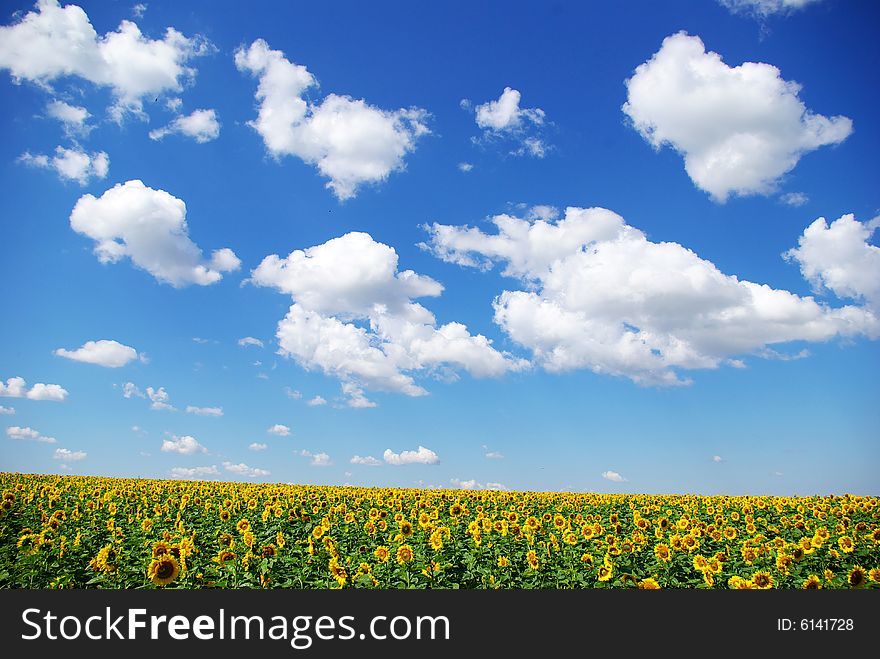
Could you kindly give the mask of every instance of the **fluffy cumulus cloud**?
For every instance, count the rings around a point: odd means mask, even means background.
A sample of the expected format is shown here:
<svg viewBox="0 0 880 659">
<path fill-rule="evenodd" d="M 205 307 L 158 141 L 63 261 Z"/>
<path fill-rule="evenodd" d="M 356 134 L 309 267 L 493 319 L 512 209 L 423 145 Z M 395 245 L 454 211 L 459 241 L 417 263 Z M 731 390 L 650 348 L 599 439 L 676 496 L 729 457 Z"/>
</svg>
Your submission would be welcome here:
<svg viewBox="0 0 880 659">
<path fill-rule="evenodd" d="M 809 5 L 815 4 L 823 0 L 718 0 L 719 3 L 734 13 L 751 15 L 760 18 L 764 18 L 776 14 L 786 14 L 796 10 L 802 9 Z"/>
<path fill-rule="evenodd" d="M 16 410 L 12 407 L 8 407 L 0 405 L 0 415 L 14 415 Z"/>
<path fill-rule="evenodd" d="M 174 467 L 169 472 L 172 478 L 179 479 L 197 479 L 221 475 L 215 464 L 210 466 L 204 466 L 188 468 L 182 467 Z"/>
<path fill-rule="evenodd" d="M 279 436 L 288 436 L 291 434 L 291 430 L 288 426 L 281 424 L 276 424 L 267 429 L 268 434 L 273 434 Z"/>
<path fill-rule="evenodd" d="M 548 148 L 543 139 L 541 132 L 545 119 L 545 113 L 542 109 L 520 107 L 521 94 L 518 90 L 506 87 L 499 98 L 476 106 L 475 111 L 475 119 L 477 126 L 483 130 L 482 141 L 488 141 L 499 139 L 510 140 L 514 145 L 512 155 L 529 155 L 540 158 L 544 157 Z M 465 102 L 462 107 L 469 108 L 471 103 Z M 469 171 L 469 167 L 461 171 Z"/>
<path fill-rule="evenodd" d="M 270 475 L 270 472 L 266 470 L 258 468 L 250 467 L 244 463 L 235 464 L 227 461 L 222 463 L 225 470 L 228 472 L 241 476 L 250 478 L 265 477 Z"/>
<path fill-rule="evenodd" d="M 44 436 L 40 432 L 28 427 L 11 426 L 6 429 L 6 435 L 12 439 L 33 441 L 43 443 L 54 444 L 58 442 L 54 437 Z"/>
<path fill-rule="evenodd" d="M 732 195 L 766 194 L 773 191 L 780 177 L 792 170 L 803 155 L 822 146 L 837 144 L 846 139 L 854 129 L 851 120 L 843 116 L 827 117 L 810 111 L 799 98 L 800 84 L 782 79 L 779 69 L 769 64 L 749 62 L 733 67 L 727 65 L 717 53 L 707 52 L 700 38 L 682 32 L 666 38 L 659 51 L 639 67 L 627 82 L 628 98 L 622 108 L 640 134 L 656 149 L 668 144 L 683 156 L 686 171 L 697 187 L 709 193 L 714 200 L 722 202 Z"/>
<path fill-rule="evenodd" d="M 517 343 L 531 351 L 536 362 L 552 373 L 587 368 L 597 373 L 627 377 L 640 384 L 669 385 L 689 383 L 679 372 L 737 364 L 730 359 L 737 355 L 766 356 L 770 347 L 793 341 L 825 341 L 838 337 L 880 337 L 880 320 L 870 308 L 859 305 L 832 307 L 813 299 L 723 273 L 714 265 L 676 242 L 654 242 L 606 208 L 569 208 L 561 219 L 549 220 L 499 215 L 492 220 L 497 230 L 491 234 L 474 227 L 436 225 L 428 227 L 431 237 L 428 249 L 443 260 L 471 267 L 488 268 L 494 263 L 503 263 L 503 274 L 521 281 L 522 290 L 504 290 L 494 301 L 494 321 Z M 871 295 L 863 280 L 833 279 L 833 285 L 843 292 Z"/>
<path fill-rule="evenodd" d="M 381 461 L 372 456 L 365 456 L 355 455 L 350 459 L 350 463 L 353 464 L 365 466 L 379 466 L 382 464 Z"/>
<path fill-rule="evenodd" d="M 475 479 L 463 480 L 456 478 L 451 478 L 450 482 L 454 488 L 469 490 L 488 490 L 505 491 L 509 489 L 506 486 L 500 483 L 494 482 L 488 482 L 484 484 L 479 482 Z"/>
<path fill-rule="evenodd" d="M 206 453 L 207 449 L 202 445 L 193 437 L 188 435 L 182 436 L 171 435 L 170 439 L 163 440 L 161 447 L 161 452 L 166 452 L 175 453 L 183 455 L 192 455 L 198 453 Z"/>
<path fill-rule="evenodd" d="M 873 234 L 880 225 L 880 216 L 864 223 L 856 220 L 853 214 L 847 214 L 828 224 L 825 218 L 819 218 L 806 228 L 798 242 L 798 246 L 785 253 L 785 258 L 798 263 L 802 273 L 819 294 L 828 289 L 840 298 L 848 298 L 864 302 L 880 315 L 880 248 L 870 243 Z"/>
<path fill-rule="evenodd" d="M 253 442 L 248 446 L 249 450 L 256 452 L 266 450 L 268 447 L 268 445 L 264 443 Z"/>
<path fill-rule="evenodd" d="M 617 472 L 611 470 L 607 470 L 601 474 L 604 479 L 614 482 L 619 483 L 623 482 L 627 482 L 627 479 Z"/>
<path fill-rule="evenodd" d="M 405 450 L 398 454 L 394 452 L 390 449 L 386 449 L 383 454 L 383 458 L 386 463 L 396 466 L 412 464 L 422 464 L 431 465 L 439 463 L 439 456 L 433 451 L 420 445 L 416 450 Z"/>
<path fill-rule="evenodd" d="M 170 402 L 170 397 L 163 386 L 155 390 L 153 387 L 147 387 L 146 391 L 146 395 L 151 401 L 150 409 L 159 411 L 162 410 L 174 411 L 175 409 Z"/>
<path fill-rule="evenodd" d="M 68 395 L 68 391 L 59 385 L 53 384 L 35 383 L 32 387 L 28 388 L 25 380 L 20 377 L 14 377 L 7 379 L 5 384 L 0 379 L 0 397 L 26 398 L 32 400 L 41 400 L 61 402 L 65 400 Z"/>
<path fill-rule="evenodd" d="M 234 58 L 237 69 L 260 79 L 255 97 L 259 103 L 258 117 L 249 123 L 261 136 L 269 153 L 276 158 L 292 155 L 317 168 L 321 175 L 329 179 L 327 185 L 341 201 L 353 197 L 362 184 L 383 182 L 392 172 L 404 169 L 404 157 L 415 149 L 418 138 L 429 132 L 426 124 L 427 112 L 417 108 L 385 110 L 345 95 L 329 94 L 319 102 L 309 101 L 307 91 L 318 86 L 317 79 L 303 66 L 289 61 L 281 51 L 271 49 L 265 40 L 257 39 L 249 47 L 237 49 Z"/>
<path fill-rule="evenodd" d="M 209 260 L 205 259 L 200 248 L 189 239 L 186 217 L 187 210 L 184 202 L 163 190 L 156 190 L 146 186 L 140 180 L 131 180 L 123 184 L 117 184 L 98 198 L 88 193 L 78 200 L 70 216 L 71 228 L 95 241 L 95 253 L 101 263 L 115 263 L 128 256 L 135 266 L 148 272 L 159 281 L 180 288 L 191 284 L 208 285 L 221 281 L 222 273 L 237 270 L 241 263 L 232 250 L 225 248 L 215 250 Z"/>
<path fill-rule="evenodd" d="M 127 113 L 143 114 L 143 98 L 182 90 L 184 85 L 193 79 L 196 71 L 187 65 L 192 58 L 207 53 L 210 47 L 199 37 L 188 38 L 173 28 L 167 28 L 162 39 L 152 39 L 144 35 L 134 22 L 123 20 L 115 31 L 99 36 L 82 8 L 76 5 L 61 6 L 56 0 L 38 0 L 35 11 L 30 11 L 13 24 L 0 27 L 0 68 L 9 70 L 15 82 L 26 80 L 45 87 L 59 79 L 77 77 L 112 91 L 115 100 L 110 114 L 119 121 Z"/>
<path fill-rule="evenodd" d="M 92 127 L 87 124 L 87 121 L 91 115 L 84 107 L 71 105 L 63 101 L 57 99 L 48 103 L 46 108 L 47 116 L 61 122 L 64 129 L 65 134 L 71 137 L 75 137 L 88 134 Z"/>
<path fill-rule="evenodd" d="M 351 406 L 369 407 L 375 404 L 365 397 L 364 388 L 402 393 L 411 396 L 425 395 L 426 390 L 415 382 L 413 374 L 461 368 L 476 377 L 500 376 L 506 372 L 523 368 L 524 363 L 496 350 L 485 336 L 470 334 L 465 326 L 456 322 L 438 325 L 432 313 L 413 299 L 439 296 L 443 288 L 437 281 L 409 270 L 398 271 L 398 256 L 393 248 L 375 241 L 369 234 L 354 232 L 304 250 L 296 250 L 283 258 L 276 255 L 267 256 L 252 273 L 251 283 L 272 287 L 292 296 L 294 303 L 278 326 L 277 333 L 281 354 L 292 358 L 308 370 L 319 370 L 339 378 Z"/>
<path fill-rule="evenodd" d="M 300 451 L 300 455 L 310 459 L 310 465 L 317 467 L 328 467 L 333 465 L 330 457 L 326 452 L 313 453 L 304 449 Z"/>
<path fill-rule="evenodd" d="M 317 395 L 309 400 L 308 400 L 306 404 L 313 407 L 318 406 L 324 406 L 327 402 L 321 395 Z"/>
<path fill-rule="evenodd" d="M 81 461 L 87 457 L 87 453 L 83 451 L 72 451 L 66 448 L 59 448 L 54 451 L 53 456 L 54 459 L 66 462 L 77 461 Z"/>
<path fill-rule="evenodd" d="M 242 338 L 237 341 L 238 345 L 242 347 L 254 346 L 257 347 L 264 347 L 263 341 L 259 339 L 252 337 L 248 336 Z"/>
<path fill-rule="evenodd" d="M 76 182 L 83 186 L 87 185 L 93 178 L 100 179 L 106 178 L 109 170 L 109 157 L 105 151 L 88 153 L 78 146 L 68 149 L 58 145 L 53 156 L 42 154 L 33 154 L 26 152 L 19 157 L 19 161 L 27 166 L 54 171 L 63 180 Z"/>
<path fill-rule="evenodd" d="M 222 417 L 224 414 L 222 407 L 198 407 L 190 405 L 186 407 L 186 412 L 189 413 L 201 416 L 218 417 Z"/>
<path fill-rule="evenodd" d="M 149 137 L 154 140 L 160 140 L 171 134 L 179 134 L 193 139 L 198 143 L 205 143 L 218 138 L 220 133 L 220 124 L 217 118 L 216 111 L 212 109 L 198 109 L 188 115 L 179 116 L 167 125 L 161 128 L 155 129 L 149 133 Z"/>
<path fill-rule="evenodd" d="M 72 350 L 61 348 L 54 350 L 55 355 L 76 361 L 99 365 L 104 367 L 113 368 L 121 367 L 138 358 L 138 353 L 134 348 L 122 344 L 114 340 L 99 340 L 97 341 L 88 341 L 79 348 Z"/>
</svg>

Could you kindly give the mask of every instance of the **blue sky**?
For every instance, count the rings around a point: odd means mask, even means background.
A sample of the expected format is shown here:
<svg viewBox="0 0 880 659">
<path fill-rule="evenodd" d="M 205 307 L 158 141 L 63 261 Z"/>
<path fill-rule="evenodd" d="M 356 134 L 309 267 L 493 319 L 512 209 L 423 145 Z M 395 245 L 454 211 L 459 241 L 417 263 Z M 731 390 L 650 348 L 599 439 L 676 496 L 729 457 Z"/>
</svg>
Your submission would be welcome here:
<svg viewBox="0 0 880 659">
<path fill-rule="evenodd" d="M 871 3 L 765 0 L 609 3 L 444 3 L 439 6 L 206 2 L 43 2 L 4 2 L 0 40 L 0 198 L 2 283 L 0 337 L 0 468 L 11 471 L 333 484 L 720 494 L 878 493 L 880 270 L 876 100 L 877 8 Z"/>
</svg>

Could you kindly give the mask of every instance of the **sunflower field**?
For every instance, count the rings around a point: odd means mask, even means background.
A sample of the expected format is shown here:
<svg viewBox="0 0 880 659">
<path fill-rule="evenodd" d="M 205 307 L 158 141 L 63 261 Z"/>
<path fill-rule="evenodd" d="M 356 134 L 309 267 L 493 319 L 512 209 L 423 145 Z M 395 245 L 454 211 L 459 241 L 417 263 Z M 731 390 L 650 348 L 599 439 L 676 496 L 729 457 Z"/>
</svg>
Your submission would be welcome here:
<svg viewBox="0 0 880 659">
<path fill-rule="evenodd" d="M 623 495 L 370 488 L 147 480 L 0 473 L 0 588 L 466 588 L 471 589 L 540 588 L 745 588 L 880 588 L 880 498 L 845 495 L 801 498 L 757 496 Z"/>
</svg>

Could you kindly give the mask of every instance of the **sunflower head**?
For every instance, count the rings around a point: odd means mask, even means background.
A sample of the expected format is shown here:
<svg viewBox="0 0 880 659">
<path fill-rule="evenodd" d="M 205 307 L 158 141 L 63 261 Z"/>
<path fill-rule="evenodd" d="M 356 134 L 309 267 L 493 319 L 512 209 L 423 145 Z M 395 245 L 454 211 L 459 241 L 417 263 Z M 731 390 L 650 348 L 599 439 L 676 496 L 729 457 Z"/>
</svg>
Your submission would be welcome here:
<svg viewBox="0 0 880 659">
<path fill-rule="evenodd" d="M 866 570 L 862 567 L 857 565 L 853 567 L 848 576 L 847 581 L 851 588 L 861 588 L 866 584 L 868 577 Z"/>
<path fill-rule="evenodd" d="M 170 554 L 162 554 L 153 560 L 148 567 L 148 577 L 152 583 L 158 586 L 165 586 L 173 582 L 180 575 L 180 566 L 176 559 Z"/>
</svg>

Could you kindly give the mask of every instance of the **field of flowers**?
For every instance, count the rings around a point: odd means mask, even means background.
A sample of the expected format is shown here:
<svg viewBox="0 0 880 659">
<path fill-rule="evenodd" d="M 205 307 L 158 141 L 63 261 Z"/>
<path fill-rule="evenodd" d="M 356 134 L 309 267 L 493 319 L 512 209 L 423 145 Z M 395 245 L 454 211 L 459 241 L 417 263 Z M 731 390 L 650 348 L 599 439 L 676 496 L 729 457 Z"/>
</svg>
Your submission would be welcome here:
<svg viewBox="0 0 880 659">
<path fill-rule="evenodd" d="M 620 588 L 880 588 L 880 498 L 847 496 L 812 498 L 624 495 L 363 488 L 142 480 L 0 473 L 0 588 Z"/>
</svg>

